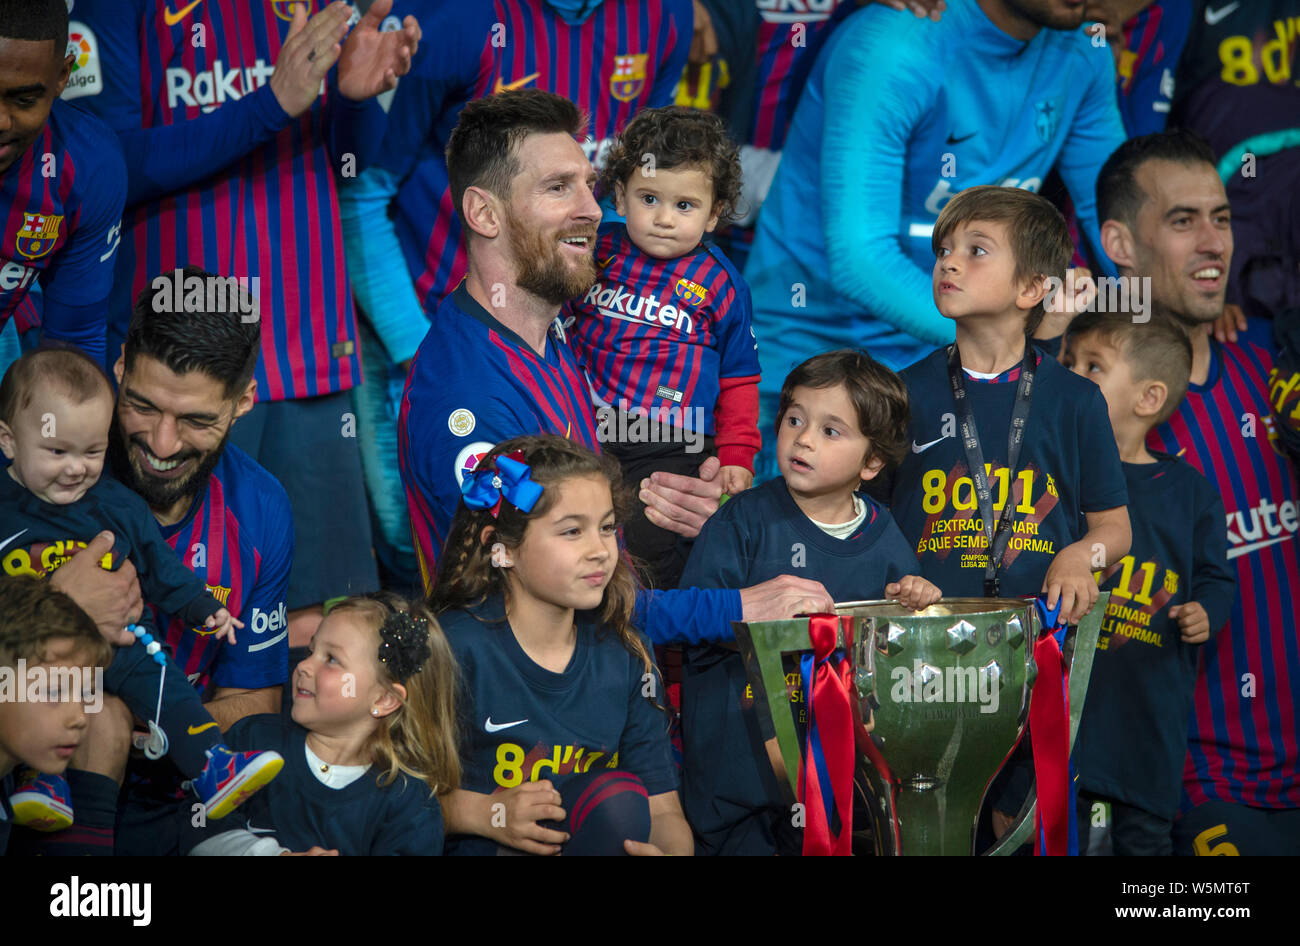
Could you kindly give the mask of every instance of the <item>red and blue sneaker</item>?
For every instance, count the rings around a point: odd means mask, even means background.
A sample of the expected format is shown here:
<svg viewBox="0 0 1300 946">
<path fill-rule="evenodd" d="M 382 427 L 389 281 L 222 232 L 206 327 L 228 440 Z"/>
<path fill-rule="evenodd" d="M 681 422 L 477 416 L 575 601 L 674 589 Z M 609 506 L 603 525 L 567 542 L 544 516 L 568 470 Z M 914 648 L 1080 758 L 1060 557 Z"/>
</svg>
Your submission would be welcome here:
<svg viewBox="0 0 1300 946">
<path fill-rule="evenodd" d="M 62 775 L 46 774 L 28 770 L 9 799 L 14 815 L 14 823 L 41 832 L 51 832 L 63 830 L 71 825 L 74 819 L 68 783 Z"/>
<path fill-rule="evenodd" d="M 204 805 L 207 818 L 213 820 L 224 818 L 251 795 L 274 779 L 283 767 L 283 758 L 275 751 L 249 752 L 235 752 L 221 744 L 207 751 L 208 763 L 200 774 L 192 783 L 192 788 Z"/>
</svg>

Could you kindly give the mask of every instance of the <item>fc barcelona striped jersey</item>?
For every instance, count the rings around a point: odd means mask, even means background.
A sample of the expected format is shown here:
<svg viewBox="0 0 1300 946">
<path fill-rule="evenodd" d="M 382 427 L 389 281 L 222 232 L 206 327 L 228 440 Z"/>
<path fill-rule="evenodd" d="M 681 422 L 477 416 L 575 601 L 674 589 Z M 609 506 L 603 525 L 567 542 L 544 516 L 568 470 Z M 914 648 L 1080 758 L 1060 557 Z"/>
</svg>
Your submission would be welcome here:
<svg viewBox="0 0 1300 946">
<path fill-rule="evenodd" d="M 566 306 L 566 324 L 576 355 L 591 379 L 592 389 L 601 404 L 625 411 L 640 410 L 678 426 L 715 434 L 714 413 L 722 378 L 757 378 L 759 371 L 748 286 L 718 248 L 704 244 L 676 259 L 656 259 L 635 246 L 622 223 L 604 227 L 594 251 L 600 270 L 596 283 L 582 296 Z"/>
<path fill-rule="evenodd" d="M 188 627 L 178 618 L 158 613 L 156 626 L 162 630 L 178 664 L 201 693 L 211 681 L 215 686 L 254 689 L 278 685 L 288 678 L 288 649 L 285 595 L 294 548 L 291 510 L 287 494 L 276 479 L 236 446 L 227 443 L 203 493 L 179 523 L 163 528 L 163 536 L 185 565 L 203 578 L 210 592 L 246 626 L 235 631 L 237 643 L 215 640 L 207 629 Z"/>
<path fill-rule="evenodd" d="M 1257 346 L 1211 342 L 1211 364 L 1207 382 L 1193 386 L 1171 419 L 1148 436 L 1148 447 L 1180 455 L 1208 478 L 1221 493 L 1226 513 L 1229 560 L 1240 588 L 1227 626 L 1204 646 L 1202 670 L 1196 682 L 1183 782 L 1183 809 L 1214 800 L 1270 808 L 1300 808 L 1300 750 L 1296 744 L 1300 720 L 1300 608 L 1300 491 L 1295 473 L 1272 432 L 1268 396 L 1269 356 Z"/>
<path fill-rule="evenodd" d="M 539 355 L 518 335 L 499 322 L 462 287 L 442 302 L 434 317 L 435 331 L 430 331 L 417 352 L 410 369 L 399 416 L 399 462 L 423 578 L 428 588 L 459 500 L 462 479 L 496 443 L 523 434 L 549 433 L 567 437 L 599 452 L 587 380 L 575 360 L 557 319 L 548 333 L 544 355 Z"/>
<path fill-rule="evenodd" d="M 783 146 L 794 110 L 817 55 L 833 27 L 855 8 L 853 3 L 842 0 L 756 0 L 761 22 L 758 29 L 757 60 L 757 98 L 753 104 L 748 143 L 757 148 L 779 152 Z"/>
<path fill-rule="evenodd" d="M 103 305 L 110 292 L 126 191 L 125 168 L 116 136 L 99 120 L 67 102 L 54 101 L 46 124 L 32 145 L 0 177 L 0 328 L 12 317 L 20 333 L 43 323 L 45 336 L 74 344 L 100 360 L 105 354 L 105 323 Z M 44 317 L 28 293 L 38 280 L 42 288 Z"/>
<path fill-rule="evenodd" d="M 468 101 L 507 89 L 540 88 L 569 98 L 589 115 L 588 138 L 582 146 L 599 168 L 615 136 L 639 110 L 672 104 L 674 88 L 683 70 L 692 35 L 693 13 L 691 0 L 604 0 L 582 23 L 570 24 L 543 0 L 477 0 L 471 3 L 444 3 L 433 16 L 440 35 L 456 36 L 455 49 L 427 49 L 427 38 L 392 102 L 384 144 L 375 166 L 400 182 L 395 206 L 395 225 L 417 294 L 426 312 L 432 312 L 466 272 L 460 225 L 449 191 L 444 149 L 461 107 Z"/>
<path fill-rule="evenodd" d="M 262 355 L 256 367 L 259 400 L 312 397 L 351 388 L 360 381 L 353 310 L 345 271 L 336 190 L 326 138 L 360 106 L 342 105 L 332 87 L 298 118 L 290 119 L 268 86 L 296 4 L 282 0 L 79 0 L 72 29 L 94 50 L 95 83 L 69 88 L 82 105 L 104 118 L 121 138 L 129 176 L 129 203 L 111 303 L 110 345 L 125 330 L 134 297 L 158 275 L 192 263 L 221 276 L 255 279 L 262 326 Z M 303 0 L 311 13 L 324 6 L 321 0 Z"/>
</svg>

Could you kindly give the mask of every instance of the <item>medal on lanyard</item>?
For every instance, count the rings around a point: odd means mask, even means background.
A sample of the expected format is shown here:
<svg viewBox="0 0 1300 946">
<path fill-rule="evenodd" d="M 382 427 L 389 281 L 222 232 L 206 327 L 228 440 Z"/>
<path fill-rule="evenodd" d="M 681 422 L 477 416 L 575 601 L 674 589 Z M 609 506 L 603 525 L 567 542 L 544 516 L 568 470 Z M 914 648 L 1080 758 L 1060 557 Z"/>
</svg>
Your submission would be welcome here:
<svg viewBox="0 0 1300 946">
<path fill-rule="evenodd" d="M 995 520 L 991 489 L 973 413 L 967 397 L 959 353 L 955 343 L 948 348 L 948 371 L 957 413 L 960 434 L 975 492 L 983 531 L 987 540 L 988 552 L 984 583 L 984 597 L 1000 597 L 999 569 L 1011 537 L 1013 516 L 1009 485 L 1014 481 L 1029 411 L 1035 368 L 1035 359 L 1031 341 L 1026 338 L 1025 351 L 1008 435 L 1007 464 L 1009 473 L 1007 493 L 1001 516 Z"/>
</svg>

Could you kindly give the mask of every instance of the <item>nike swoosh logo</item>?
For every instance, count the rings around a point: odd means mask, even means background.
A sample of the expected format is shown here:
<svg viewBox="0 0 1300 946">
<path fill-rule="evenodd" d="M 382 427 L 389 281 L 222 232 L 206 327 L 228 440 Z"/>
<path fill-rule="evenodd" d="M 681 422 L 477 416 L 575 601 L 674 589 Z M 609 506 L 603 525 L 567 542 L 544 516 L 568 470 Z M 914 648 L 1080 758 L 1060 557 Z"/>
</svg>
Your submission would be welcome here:
<svg viewBox="0 0 1300 946">
<path fill-rule="evenodd" d="M 504 91 L 510 91 L 519 89 L 536 79 L 540 75 L 539 71 L 532 74 L 509 83 L 503 83 L 500 77 L 496 78 L 493 91 L 494 94 Z"/>
<path fill-rule="evenodd" d="M 217 721 L 213 721 L 196 727 L 194 726 L 187 726 L 187 732 L 190 735 L 196 735 L 205 731 L 218 725 Z"/>
<path fill-rule="evenodd" d="M 1286 541 L 1289 539 L 1295 538 L 1295 534 L 1286 534 L 1273 538 L 1267 539 L 1236 547 L 1230 547 L 1227 553 L 1227 558 L 1230 560 L 1253 551 Z"/>
<path fill-rule="evenodd" d="M 166 7 L 164 7 L 164 20 L 167 26 L 172 27 L 180 23 L 186 16 L 191 11 L 200 4 L 203 0 L 195 0 L 175 13 Z"/>
<path fill-rule="evenodd" d="M 914 440 L 912 443 L 911 449 L 914 454 L 919 454 L 945 439 L 943 436 L 923 445 L 918 445 Z"/>
<path fill-rule="evenodd" d="M 964 141 L 974 137 L 976 133 L 972 133 L 958 138 L 954 137 L 954 135 L 950 133 L 946 140 L 947 140 L 947 144 L 952 145 L 958 144 Z"/>
<path fill-rule="evenodd" d="M 1205 14 L 1206 23 L 1211 26 L 1216 25 L 1240 6 L 1240 2 L 1235 2 L 1225 7 L 1215 10 L 1207 6 Z"/>
<path fill-rule="evenodd" d="M 251 824 L 247 824 L 246 829 L 250 832 L 256 834 L 273 834 L 275 830 L 274 828 L 264 828 L 256 827 Z"/>
<path fill-rule="evenodd" d="M 4 548 L 20 536 L 27 532 L 29 530 L 25 528 L 0 542 L 0 551 L 3 551 Z"/>
<path fill-rule="evenodd" d="M 502 724 L 494 724 L 489 716 L 485 722 L 484 726 L 486 733 L 493 733 L 519 725 L 528 721 L 527 718 Z"/>
</svg>

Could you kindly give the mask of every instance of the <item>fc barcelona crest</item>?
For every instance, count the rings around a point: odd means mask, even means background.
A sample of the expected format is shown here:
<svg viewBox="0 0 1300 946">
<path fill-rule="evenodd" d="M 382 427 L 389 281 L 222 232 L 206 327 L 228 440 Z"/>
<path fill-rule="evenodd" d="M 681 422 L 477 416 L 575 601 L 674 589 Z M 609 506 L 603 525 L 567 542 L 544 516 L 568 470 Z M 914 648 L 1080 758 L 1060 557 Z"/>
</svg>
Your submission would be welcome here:
<svg viewBox="0 0 1300 946">
<path fill-rule="evenodd" d="M 292 22 L 296 6 L 304 6 L 308 16 L 312 15 L 314 5 L 313 0 L 270 0 L 273 11 L 278 18 L 287 22 Z"/>
<path fill-rule="evenodd" d="M 643 88 L 646 75 L 647 54 L 616 55 L 614 62 L 614 69 L 610 83 L 611 94 L 621 102 L 630 102 L 639 95 Z"/>
<path fill-rule="evenodd" d="M 24 213 L 24 223 L 15 236 L 15 247 L 18 253 L 29 259 L 38 259 L 50 253 L 59 239 L 63 220 L 63 215 Z"/>
<path fill-rule="evenodd" d="M 707 295 L 707 290 L 699 284 L 684 278 L 677 281 L 673 294 L 686 305 L 697 306 L 704 302 Z"/>
</svg>

